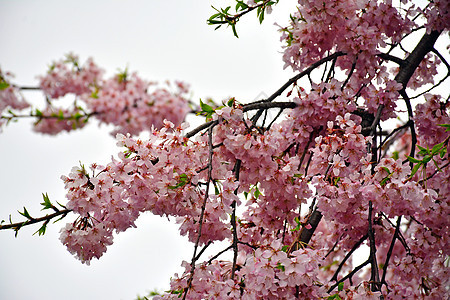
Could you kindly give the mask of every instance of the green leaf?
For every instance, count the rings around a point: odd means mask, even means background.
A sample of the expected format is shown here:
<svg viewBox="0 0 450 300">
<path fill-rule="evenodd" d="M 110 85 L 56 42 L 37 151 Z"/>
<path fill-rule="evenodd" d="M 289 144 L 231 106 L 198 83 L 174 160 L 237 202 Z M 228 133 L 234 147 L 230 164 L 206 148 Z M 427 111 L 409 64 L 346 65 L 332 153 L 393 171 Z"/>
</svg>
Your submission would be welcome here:
<svg viewBox="0 0 450 300">
<path fill-rule="evenodd" d="M 418 154 L 423 156 L 429 153 L 429 151 L 425 148 L 419 145 L 416 146 L 420 149 L 420 150 Z"/>
<path fill-rule="evenodd" d="M 443 147 L 445 148 L 441 149 L 440 153 L 440 157 L 443 158 L 445 155 L 447 151 L 447 148 Z"/>
<path fill-rule="evenodd" d="M 391 174 L 390 170 L 386 167 L 383 166 L 382 168 L 389 174 Z"/>
<path fill-rule="evenodd" d="M 338 186 L 339 180 L 340 182 L 341 177 L 335 177 L 334 180 L 334 186 Z"/>
<path fill-rule="evenodd" d="M 395 160 L 399 159 L 399 152 L 398 151 L 394 151 L 392 154 L 392 158 Z"/>
<path fill-rule="evenodd" d="M 407 158 L 410 162 L 415 163 L 421 163 L 422 161 L 412 157 L 408 156 L 407 157 Z"/>
<path fill-rule="evenodd" d="M 92 91 L 91 96 L 91 98 L 98 99 L 99 98 L 98 93 L 98 89 L 94 89 L 96 90 Z"/>
<path fill-rule="evenodd" d="M 58 120 L 64 120 L 65 116 L 64 118 L 64 114 L 62 110 L 59 110 L 58 116 Z"/>
<path fill-rule="evenodd" d="M 427 163 L 432 159 L 432 155 L 425 155 L 422 161 L 425 165 Z"/>
<path fill-rule="evenodd" d="M 39 236 L 44 235 L 46 231 L 46 227 L 47 223 L 45 223 L 33 234 L 34 236 L 37 232 Z"/>
<path fill-rule="evenodd" d="M 442 170 L 439 166 L 437 162 L 433 159 L 432 160 L 436 167 L 441 173 L 442 171 Z"/>
<path fill-rule="evenodd" d="M 207 113 L 214 112 L 214 109 L 212 107 L 205 103 L 204 104 L 200 98 L 200 107 L 202 110 L 202 111 Z"/>
<path fill-rule="evenodd" d="M 35 115 L 38 117 L 42 117 L 43 115 L 43 113 L 38 109 L 35 110 Z"/>
<path fill-rule="evenodd" d="M 287 252 L 289 248 L 289 246 L 285 245 L 284 245 L 281 250 L 284 252 Z"/>
<path fill-rule="evenodd" d="M 182 187 L 187 184 L 188 180 L 188 176 L 187 175 L 183 173 L 184 174 L 179 175 L 179 183 L 178 181 L 177 185 L 173 186 L 169 186 L 169 189 L 176 189 L 180 187 Z"/>
<path fill-rule="evenodd" d="M 254 196 L 257 200 L 261 194 L 261 193 L 258 188 L 257 185 L 255 189 Z"/>
<path fill-rule="evenodd" d="M 437 144 L 434 146 L 433 147 L 431 151 L 431 155 L 434 155 L 439 152 L 444 145 L 444 142 L 440 142 L 442 143 Z"/>
<path fill-rule="evenodd" d="M 260 24 L 262 23 L 264 19 L 265 7 L 263 7 L 260 11 L 259 16 L 259 20 Z"/>
<path fill-rule="evenodd" d="M 344 282 L 340 282 L 338 285 L 338 291 L 342 291 L 344 287 Z"/>
<path fill-rule="evenodd" d="M 276 267 L 278 269 L 282 270 L 284 272 L 285 271 L 285 267 L 280 263 L 278 263 Z"/>
<path fill-rule="evenodd" d="M 231 25 L 233 33 L 236 38 L 239 38 L 238 33 L 237 35 L 236 27 L 234 23 L 231 24 Z"/>
<path fill-rule="evenodd" d="M 417 164 L 413 167 L 413 168 L 411 172 L 411 176 L 410 174 L 411 177 L 415 175 L 414 174 L 419 170 L 420 166 L 422 166 L 422 162 L 421 162 Z"/>
<path fill-rule="evenodd" d="M 450 131 L 450 124 L 438 124 L 438 126 L 444 127 L 446 129 L 445 132 L 446 132 Z"/>
<path fill-rule="evenodd" d="M 40 203 L 44 208 L 41 210 L 50 209 L 54 208 L 54 206 L 49 199 L 48 195 L 47 193 L 43 194 L 45 193 L 42 194 L 44 202 Z"/>
<path fill-rule="evenodd" d="M 5 81 L 0 81 L 0 91 L 3 90 L 7 89 L 10 85 Z"/>
<path fill-rule="evenodd" d="M 18 210 L 19 214 L 20 214 L 25 217 L 29 219 L 33 219 L 30 215 L 25 207 L 24 206 L 24 211 L 23 213 L 19 211 Z"/>
<path fill-rule="evenodd" d="M 228 108 L 229 107 L 232 107 L 235 102 L 235 98 L 233 97 L 229 99 L 227 103 Z"/>
</svg>

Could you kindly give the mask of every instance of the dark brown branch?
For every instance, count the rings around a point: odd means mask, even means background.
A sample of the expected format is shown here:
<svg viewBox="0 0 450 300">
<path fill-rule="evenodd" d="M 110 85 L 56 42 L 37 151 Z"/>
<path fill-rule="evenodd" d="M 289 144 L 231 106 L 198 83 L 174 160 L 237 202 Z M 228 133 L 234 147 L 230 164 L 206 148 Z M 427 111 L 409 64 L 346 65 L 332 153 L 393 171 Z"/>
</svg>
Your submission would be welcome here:
<svg viewBox="0 0 450 300">
<path fill-rule="evenodd" d="M 356 57 L 352 64 L 350 71 L 346 79 L 342 85 L 341 87 L 341 91 L 343 91 L 345 87 L 348 83 L 350 79 L 353 74 L 356 67 L 357 58 Z"/>
<path fill-rule="evenodd" d="M 380 283 L 378 266 L 377 262 L 376 253 L 376 248 L 374 232 L 373 227 L 372 216 L 373 210 L 372 205 L 372 201 L 369 201 L 368 222 L 368 232 L 369 242 L 370 254 L 369 259 L 371 266 L 371 276 L 370 280 L 371 284 L 371 291 L 376 292 L 376 291 L 380 291 L 381 287 Z"/>
<path fill-rule="evenodd" d="M 399 73 L 396 75 L 395 80 L 403 85 L 403 89 L 407 87 L 408 82 L 419 65 L 425 56 L 428 52 L 432 51 L 435 43 L 441 32 L 433 31 L 429 34 L 424 34 L 424 35 L 414 49 L 408 56 L 404 61 L 404 63 L 401 67 Z"/>
<path fill-rule="evenodd" d="M 260 109 L 264 110 L 272 108 L 280 108 L 285 109 L 290 108 L 294 108 L 298 105 L 297 104 L 293 102 L 262 102 L 258 103 L 254 103 L 248 104 L 243 106 L 243 112 L 246 112 L 252 110 Z"/>
<path fill-rule="evenodd" d="M 339 51 L 320 60 L 312 64 L 306 69 L 293 77 L 290 79 L 281 87 L 274 93 L 269 97 L 267 99 L 261 100 L 254 102 L 255 103 L 266 102 L 270 102 L 272 101 L 279 96 L 290 86 L 304 76 L 309 74 L 315 69 L 321 65 L 336 58 L 340 56 L 347 55 L 343 52 Z M 262 110 L 259 110 L 255 116 L 252 119 L 253 122 L 256 123 L 262 113 Z"/>
<path fill-rule="evenodd" d="M 205 251 L 212 243 L 213 242 L 209 241 L 208 242 L 201 250 L 196 257 L 195 261 L 196 259 L 196 261 L 200 259 L 201 256 Z"/>
<path fill-rule="evenodd" d="M 210 126 L 213 127 L 218 124 L 218 121 L 216 120 L 212 121 L 211 121 L 204 123 L 201 125 L 192 130 L 185 135 L 188 138 L 190 138 L 197 134 L 199 132 L 210 127 Z"/>
<path fill-rule="evenodd" d="M 209 259 L 208 264 L 211 264 L 213 260 L 214 260 L 227 251 L 233 248 L 233 246 L 231 245 L 229 246 L 223 250 L 219 252 L 215 255 Z"/>
<path fill-rule="evenodd" d="M 303 245 L 307 245 L 310 241 L 310 240 L 318 225 L 322 217 L 322 215 L 320 211 L 319 211 L 316 207 L 309 217 L 306 223 L 302 228 L 297 239 L 293 244 L 289 250 L 288 253 L 292 253 L 294 251 L 298 250 Z M 312 227 L 308 229 L 306 227 L 309 225 Z"/>
<path fill-rule="evenodd" d="M 43 217 L 37 218 L 31 218 L 23 222 L 20 222 L 3 225 L 0 225 L 0 230 L 13 229 L 17 231 L 18 230 L 24 226 L 26 226 L 41 222 L 45 222 L 59 216 L 65 217 L 72 210 L 68 209 L 63 209 L 65 210 L 60 210 L 52 214 L 47 215 Z"/>
<path fill-rule="evenodd" d="M 405 63 L 405 61 L 404 60 L 390 54 L 386 53 L 379 53 L 381 54 L 377 54 L 377 56 L 385 60 L 391 61 L 399 65 L 399 66 L 403 66 Z"/>
<path fill-rule="evenodd" d="M 410 126 L 410 119 L 408 122 L 403 125 L 392 130 L 385 138 L 382 142 L 381 142 L 379 147 L 381 148 L 385 145 L 387 141 L 391 136 L 395 135 L 395 133 L 401 131 L 406 128 Z"/>
<path fill-rule="evenodd" d="M 234 200 L 231 206 L 232 208 L 231 222 L 232 228 L 233 242 L 232 240 L 233 254 L 233 259 L 231 275 L 231 280 L 234 280 L 236 269 L 237 264 L 238 248 L 237 226 L 236 223 L 236 201 Z M 234 168 L 235 177 L 236 181 L 239 181 L 239 177 L 241 164 L 241 160 L 237 159 Z M 237 195 L 238 193 L 238 188 L 233 192 Z"/>
<path fill-rule="evenodd" d="M 447 162 L 447 163 L 441 166 L 425 179 L 420 180 L 418 183 L 421 184 L 425 181 L 430 179 L 436 175 L 439 171 L 439 169 L 443 169 L 449 166 L 450 164 L 450 162 Z"/>
<path fill-rule="evenodd" d="M 343 282 L 348 279 L 353 277 L 354 273 L 355 274 L 364 267 L 368 264 L 370 263 L 370 257 L 369 259 L 365 261 L 365 262 L 358 266 L 354 269 L 348 274 L 344 277 L 342 278 L 333 285 L 331 286 L 327 292 L 329 293 L 335 289 L 341 282 Z"/>
<path fill-rule="evenodd" d="M 275 108 L 287 109 L 285 108 L 295 108 L 297 105 L 293 102 L 274 102 L 270 103 L 260 102 L 254 102 L 256 103 L 252 103 L 244 105 L 242 109 L 244 113 L 245 112 L 253 110 L 260 109 L 262 114 L 262 112 L 266 109 Z M 218 120 L 213 120 L 215 121 L 210 121 L 203 124 L 197 127 L 189 132 L 185 135 L 188 138 L 192 137 L 201 131 L 210 127 L 210 126 L 214 126 L 218 124 Z"/>
<path fill-rule="evenodd" d="M 411 136 L 411 147 L 410 156 L 414 158 L 417 140 L 417 136 L 415 131 L 415 127 L 414 123 L 413 118 L 414 117 L 412 109 L 411 102 L 405 90 L 403 89 L 399 91 L 399 92 L 405 101 L 407 108 L 409 119 L 408 123 L 409 125 Z M 410 162 L 410 166 L 412 170 L 413 167 L 413 162 Z"/>
<path fill-rule="evenodd" d="M 447 68 L 447 73 L 445 77 L 428 89 L 412 97 L 410 97 L 410 99 L 414 99 L 419 97 L 429 92 L 434 89 L 440 85 L 449 77 L 450 77 L 450 66 L 449 64 L 441 54 L 434 48 L 433 47 L 432 51 L 445 65 Z"/>
<path fill-rule="evenodd" d="M 15 87 L 20 89 L 21 90 L 41 90 L 41 88 L 39 87 L 23 86 L 15 86 Z"/>
<path fill-rule="evenodd" d="M 187 282 L 188 286 L 185 289 L 183 295 L 183 300 L 185 300 L 188 293 L 192 285 L 193 278 L 195 270 L 195 266 L 197 255 L 197 250 L 199 245 L 202 232 L 202 228 L 204 215 L 206 208 L 206 204 L 209 197 L 209 191 L 210 183 L 212 179 L 212 169 L 213 149 L 212 134 L 213 126 L 210 126 L 208 130 L 209 157 L 208 162 L 208 174 L 207 183 L 205 191 L 205 195 L 203 201 L 199 221 L 199 226 L 197 239 L 194 246 L 194 251 L 191 262 L 191 268 L 189 278 Z"/>
<path fill-rule="evenodd" d="M 387 284 L 385 280 L 388 265 L 392 254 L 396 239 L 398 238 L 400 230 L 400 227 L 402 216 L 400 216 L 397 218 L 397 222 L 395 227 L 395 231 L 389 248 L 386 258 L 383 268 L 383 273 L 381 281 L 381 284 Z"/>
<path fill-rule="evenodd" d="M 365 234 L 365 235 L 358 240 L 358 241 L 346 255 L 339 265 L 337 269 L 334 274 L 330 280 L 331 281 L 337 281 L 338 279 L 337 277 L 339 273 L 346 261 L 350 258 L 354 251 L 356 251 L 361 245 L 368 237 L 368 234 Z"/>
</svg>

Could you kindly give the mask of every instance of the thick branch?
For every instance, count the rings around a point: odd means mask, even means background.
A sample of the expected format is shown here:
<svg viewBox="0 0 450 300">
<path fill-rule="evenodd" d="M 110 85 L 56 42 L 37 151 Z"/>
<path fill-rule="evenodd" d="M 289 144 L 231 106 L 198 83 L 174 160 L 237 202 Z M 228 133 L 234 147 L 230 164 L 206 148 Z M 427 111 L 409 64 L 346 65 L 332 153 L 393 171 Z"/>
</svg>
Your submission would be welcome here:
<svg viewBox="0 0 450 300">
<path fill-rule="evenodd" d="M 437 31 L 433 31 L 429 34 L 425 34 L 411 53 L 404 61 L 404 63 L 401 67 L 399 73 L 396 75 L 395 80 L 403 85 L 403 88 L 406 88 L 408 82 L 419 65 L 427 53 L 433 50 L 436 41 L 440 34 L 441 33 Z"/>
</svg>

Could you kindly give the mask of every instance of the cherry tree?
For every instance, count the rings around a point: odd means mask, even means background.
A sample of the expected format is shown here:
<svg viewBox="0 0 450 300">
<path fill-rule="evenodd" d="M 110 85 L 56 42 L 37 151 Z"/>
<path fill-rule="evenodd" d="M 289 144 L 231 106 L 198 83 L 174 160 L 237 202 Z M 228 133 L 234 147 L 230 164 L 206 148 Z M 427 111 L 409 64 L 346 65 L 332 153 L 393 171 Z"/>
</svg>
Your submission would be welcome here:
<svg viewBox="0 0 450 300">
<path fill-rule="evenodd" d="M 114 235 L 135 226 L 135 221 L 144 212 L 170 217 L 193 244 L 192 259 L 181 263 L 185 273 L 174 275 L 170 282 L 170 289 L 156 299 L 368 299 L 375 298 L 398 299 L 409 298 L 444 299 L 449 297 L 449 235 L 450 193 L 449 150 L 450 128 L 448 81 L 450 66 L 445 57 L 448 53 L 449 5 L 447 1 L 430 1 L 426 3 L 358 0 L 332 1 L 298 0 L 298 10 L 291 14 L 289 25 L 280 29 L 284 65 L 297 74 L 266 98 L 247 103 L 231 97 L 219 103 L 211 100 L 195 101 L 189 98 L 189 85 L 183 82 L 159 83 L 147 81 L 126 69 L 107 79 L 104 72 L 91 58 L 83 63 L 73 53 L 53 63 L 46 74 L 41 76 L 39 87 L 23 87 L 14 82 L 9 72 L 0 71 L 0 125 L 4 131 L 8 122 L 24 118 L 34 118 L 34 131 L 50 134 L 81 129 L 92 119 L 113 126 L 120 153 L 107 164 L 78 165 L 61 177 L 67 191 L 67 203 L 57 202 L 44 195 L 42 205 L 50 213 L 35 218 L 25 208 L 20 212 L 25 221 L 1 223 L 0 229 L 13 229 L 16 233 L 24 226 L 38 224 L 37 234 L 43 235 L 50 221 L 74 214 L 76 218 L 61 229 L 61 241 L 74 256 L 87 265 L 94 258 L 99 259 L 113 242 Z M 217 28 L 227 25 L 238 38 L 238 21 L 255 12 L 261 23 L 279 1 L 262 0 L 246 1 L 236 0 L 233 6 L 217 8 L 207 22 Z M 47 99 L 46 107 L 35 107 L 24 98 L 26 89 L 40 89 Z M 226 241 L 224 250 L 205 258 L 205 250 L 213 244 Z M 352 256 L 362 247 L 367 247 L 366 258 L 361 264 L 353 264 Z M 202 125 L 190 127 L 184 120 L 189 113 L 202 119 Z M 69 94 L 75 95 L 75 101 L 68 106 L 58 104 L 59 98 Z M 147 140 L 138 136 L 144 131 L 150 132 Z M 447 43 L 440 49 L 437 40 Z M 413 45 L 410 51 L 405 50 L 405 44 Z"/>
</svg>

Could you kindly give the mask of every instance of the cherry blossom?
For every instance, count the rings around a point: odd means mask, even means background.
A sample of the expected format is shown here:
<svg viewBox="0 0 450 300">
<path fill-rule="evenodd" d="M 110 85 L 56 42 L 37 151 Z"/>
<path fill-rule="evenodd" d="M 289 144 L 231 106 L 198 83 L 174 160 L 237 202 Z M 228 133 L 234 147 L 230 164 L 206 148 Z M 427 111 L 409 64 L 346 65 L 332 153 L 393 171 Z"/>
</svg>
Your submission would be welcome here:
<svg viewBox="0 0 450 300">
<path fill-rule="evenodd" d="M 69 252 L 86 264 L 101 257 L 112 243 L 114 235 L 133 227 L 142 213 L 149 212 L 175 221 L 194 247 L 191 261 L 182 261 L 183 271 L 170 279 L 170 289 L 154 299 L 368 299 L 444 299 L 448 298 L 450 241 L 448 216 L 450 212 L 449 131 L 449 98 L 438 90 L 441 68 L 450 68 L 445 58 L 434 46 L 439 35 L 449 29 L 447 1 L 432 1 L 425 8 L 408 1 L 330 1 L 298 0 L 298 10 L 292 14 L 289 25 L 281 29 L 284 65 L 298 73 L 270 97 L 245 104 L 234 98 L 224 100 L 222 105 L 211 102 L 189 107 L 189 86 L 181 81 L 162 87 L 126 70 L 108 79 L 101 78 L 104 72 L 89 59 L 83 66 L 73 54 L 54 64 L 47 75 L 41 78 L 41 88 L 48 98 L 48 105 L 37 113 L 36 131 L 51 134 L 83 127 L 90 117 L 113 126 L 120 152 L 104 165 L 94 163 L 88 168 L 81 164 L 62 177 L 67 193 L 66 210 L 78 216 L 61 230 L 60 239 Z M 0 110 L 25 108 L 17 89 L 11 85 L 0 91 Z M 190 111 L 207 118 L 199 127 L 190 127 L 184 118 Z M 204 251 L 219 240 L 230 246 L 210 257 L 204 257 Z M 62 108 L 55 107 L 56 99 L 69 94 L 76 98 L 73 106 Z M 406 37 L 422 36 L 410 53 L 402 46 Z M 256 1 L 238 2 L 238 6 L 267 5 L 268 13 L 275 3 Z M 354 260 L 356 250 L 366 247 L 363 263 Z M 144 131 L 150 132 L 147 140 L 137 137 Z M 232 254 L 232 260 L 222 257 L 223 253 Z M 401 125 L 392 125 L 397 118 Z"/>
</svg>

